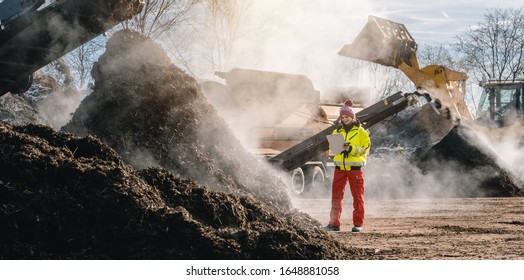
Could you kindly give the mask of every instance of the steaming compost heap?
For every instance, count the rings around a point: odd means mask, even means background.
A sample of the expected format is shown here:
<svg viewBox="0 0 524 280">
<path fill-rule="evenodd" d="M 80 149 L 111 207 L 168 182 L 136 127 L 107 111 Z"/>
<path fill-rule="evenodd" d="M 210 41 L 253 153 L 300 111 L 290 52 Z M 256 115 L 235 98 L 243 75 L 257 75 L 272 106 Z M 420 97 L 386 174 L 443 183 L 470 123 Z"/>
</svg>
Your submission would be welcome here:
<svg viewBox="0 0 524 280">
<path fill-rule="evenodd" d="M 97 134 L 81 138 L 69 133 L 55 131 L 48 127 L 33 125 L 22 126 L 0 123 L 1 174 L 0 181 L 0 258 L 15 259 L 23 258 L 40 259 L 68 258 L 85 259 L 313 259 L 358 258 L 363 252 L 342 247 L 327 234 L 318 230 L 319 223 L 303 213 L 292 210 L 282 182 L 254 158 L 244 151 L 198 91 L 195 81 L 170 64 L 163 51 L 150 40 L 132 32 L 124 31 L 115 34 L 108 42 L 106 53 L 101 57 L 93 71 L 96 82 L 95 92 L 84 100 L 66 129 L 81 134 Z M 149 153 L 151 161 L 168 169 L 149 167 L 139 171 L 127 163 L 140 167 L 139 156 Z M 114 145 L 115 150 L 102 142 Z"/>
<path fill-rule="evenodd" d="M 428 104 L 418 108 L 412 107 L 398 113 L 395 117 L 377 124 L 371 128 L 371 135 L 373 142 L 371 155 L 372 159 L 367 167 L 369 174 L 381 174 L 380 178 L 370 178 L 367 190 L 368 196 L 389 198 L 432 197 L 500 197 L 523 196 L 522 183 L 504 166 L 498 162 L 495 152 L 478 139 L 478 135 L 468 125 L 457 125 L 450 120 L 445 110 L 436 110 Z"/>
<path fill-rule="evenodd" d="M 163 49 L 151 40 L 131 31 L 124 31 L 114 34 L 107 44 L 106 51 L 99 59 L 91 71 L 95 81 L 95 91 L 83 100 L 70 122 L 63 130 L 79 135 L 93 134 L 112 147 L 122 156 L 124 160 L 137 168 L 144 168 L 150 166 L 162 166 L 177 175 L 186 178 L 191 178 L 216 190 L 234 193 L 252 194 L 259 199 L 267 203 L 289 207 L 289 202 L 286 192 L 286 186 L 272 174 L 270 170 L 245 150 L 213 108 L 201 93 L 195 80 L 174 66 Z"/>
<path fill-rule="evenodd" d="M 476 178 L 473 180 L 467 180 L 476 184 L 465 184 L 459 189 L 454 192 L 458 197 L 501 197 L 522 196 L 524 193 L 515 176 L 502 166 L 497 163 L 495 153 L 487 149 L 481 149 L 481 144 L 474 132 L 470 127 L 464 126 L 455 126 L 442 140 L 421 156 L 419 165 L 424 172 L 434 172 L 433 167 L 439 165 L 443 167 L 439 170 L 453 169 L 455 174 L 463 174 Z"/>
</svg>

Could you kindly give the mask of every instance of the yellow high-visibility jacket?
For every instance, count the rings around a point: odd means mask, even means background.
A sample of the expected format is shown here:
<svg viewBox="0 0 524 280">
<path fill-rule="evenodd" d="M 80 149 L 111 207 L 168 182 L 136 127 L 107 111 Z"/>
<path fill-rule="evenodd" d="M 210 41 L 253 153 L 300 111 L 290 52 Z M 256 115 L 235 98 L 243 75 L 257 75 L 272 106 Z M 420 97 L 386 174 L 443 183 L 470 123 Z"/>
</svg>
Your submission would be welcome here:
<svg viewBox="0 0 524 280">
<path fill-rule="evenodd" d="M 352 166 L 365 166 L 367 158 L 371 144 L 371 142 L 367 131 L 358 124 L 355 123 L 347 133 L 343 127 L 335 129 L 332 134 L 341 134 L 344 136 L 345 142 L 349 144 L 351 147 L 350 151 L 347 156 L 343 153 L 336 154 L 333 159 L 336 166 L 340 167 L 341 170 L 350 170 Z"/>
</svg>

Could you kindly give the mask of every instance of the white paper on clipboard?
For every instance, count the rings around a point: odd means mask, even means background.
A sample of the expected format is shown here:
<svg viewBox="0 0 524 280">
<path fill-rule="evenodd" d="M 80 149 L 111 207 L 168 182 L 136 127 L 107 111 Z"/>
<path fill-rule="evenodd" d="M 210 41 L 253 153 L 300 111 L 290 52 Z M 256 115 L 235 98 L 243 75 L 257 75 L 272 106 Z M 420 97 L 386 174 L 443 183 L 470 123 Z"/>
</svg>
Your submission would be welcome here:
<svg viewBox="0 0 524 280">
<path fill-rule="evenodd" d="M 344 150 L 343 147 L 345 142 L 344 138 L 342 134 L 331 134 L 326 136 L 331 150 L 334 154 L 337 154 L 343 151 Z"/>
</svg>

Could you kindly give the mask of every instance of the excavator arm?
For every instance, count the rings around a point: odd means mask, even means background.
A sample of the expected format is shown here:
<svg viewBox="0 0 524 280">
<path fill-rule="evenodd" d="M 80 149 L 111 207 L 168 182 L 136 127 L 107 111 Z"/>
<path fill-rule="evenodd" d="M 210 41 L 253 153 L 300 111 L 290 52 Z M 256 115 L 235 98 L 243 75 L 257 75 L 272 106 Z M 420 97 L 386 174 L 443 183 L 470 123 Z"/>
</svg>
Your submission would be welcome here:
<svg viewBox="0 0 524 280">
<path fill-rule="evenodd" d="M 32 83 L 32 74 L 39 69 L 108 30 L 121 22 L 131 18 L 140 12 L 144 6 L 145 0 L 6 0 L 0 3 L 0 96 L 8 92 L 18 93 L 25 92 Z"/>
<path fill-rule="evenodd" d="M 302 166 L 306 163 L 311 160 L 317 155 L 328 150 L 329 146 L 326 136 L 332 133 L 339 125 L 338 119 L 333 125 L 312 136 L 292 147 L 269 159 L 269 162 L 283 170 L 290 171 Z M 366 129 L 379 122 L 403 110 L 409 106 L 415 105 L 421 96 L 425 97 L 428 102 L 432 101 L 429 95 L 417 92 L 407 93 L 398 92 L 364 109 L 356 114 L 356 118 L 361 124 Z"/>
<path fill-rule="evenodd" d="M 399 69 L 413 82 L 418 91 L 428 92 L 432 98 L 437 100 L 441 103 L 443 107 L 447 107 L 460 119 L 472 121 L 473 117 L 464 99 L 465 89 L 465 83 L 468 77 L 466 73 L 456 71 L 441 65 L 431 65 L 421 68 L 416 55 L 417 47 L 416 43 L 404 25 L 388 20 L 372 16 L 369 16 L 367 23 L 355 39 L 352 44 L 346 45 L 339 51 L 339 55 L 371 62 Z"/>
</svg>

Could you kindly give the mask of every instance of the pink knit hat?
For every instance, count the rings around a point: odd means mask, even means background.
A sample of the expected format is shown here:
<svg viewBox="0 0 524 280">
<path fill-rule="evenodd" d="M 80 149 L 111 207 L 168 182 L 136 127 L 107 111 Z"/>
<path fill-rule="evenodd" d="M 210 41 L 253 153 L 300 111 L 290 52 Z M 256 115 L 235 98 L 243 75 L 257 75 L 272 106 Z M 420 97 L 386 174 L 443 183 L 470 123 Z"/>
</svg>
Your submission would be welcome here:
<svg viewBox="0 0 524 280">
<path fill-rule="evenodd" d="M 355 114 L 351 107 L 353 105 L 353 101 L 350 99 L 349 99 L 345 101 L 344 106 L 340 108 L 340 116 L 345 115 L 349 116 L 354 119 L 355 119 Z"/>
</svg>

